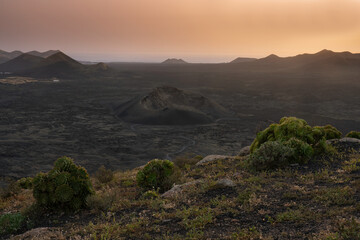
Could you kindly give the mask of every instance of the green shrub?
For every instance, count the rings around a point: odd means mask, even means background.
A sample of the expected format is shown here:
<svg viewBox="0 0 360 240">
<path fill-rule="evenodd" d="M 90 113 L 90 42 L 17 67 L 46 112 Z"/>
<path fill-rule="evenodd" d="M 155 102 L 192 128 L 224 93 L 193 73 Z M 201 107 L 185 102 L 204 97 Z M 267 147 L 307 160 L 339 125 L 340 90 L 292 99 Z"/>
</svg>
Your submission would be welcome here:
<svg viewBox="0 0 360 240">
<path fill-rule="evenodd" d="M 263 144 L 270 141 L 275 141 L 284 142 L 288 141 L 293 138 L 302 141 L 304 144 L 301 145 L 306 148 L 302 149 L 308 151 L 305 153 L 311 153 L 307 145 L 313 148 L 313 154 L 323 153 L 327 151 L 326 142 L 327 139 L 340 138 L 342 134 L 336 128 L 330 125 L 323 126 L 310 127 L 305 120 L 294 117 L 285 117 L 280 120 L 279 124 L 272 124 L 267 128 L 265 130 L 258 133 L 250 148 L 251 154 Z"/>
<path fill-rule="evenodd" d="M 1 235 L 6 234 L 11 234 L 16 232 L 21 229 L 24 223 L 26 218 L 20 213 L 7 213 L 9 214 L 4 214 L 0 216 L 0 233 Z"/>
<path fill-rule="evenodd" d="M 345 136 L 347 137 L 360 139 L 360 132 L 352 131 L 350 132 Z"/>
<path fill-rule="evenodd" d="M 101 183 L 107 183 L 113 180 L 114 176 L 113 171 L 109 169 L 107 169 L 103 166 L 101 166 L 95 174 L 96 179 Z"/>
<path fill-rule="evenodd" d="M 33 195 L 38 205 L 45 208 L 53 210 L 64 210 L 75 211 L 86 206 L 86 198 L 93 193 L 93 189 L 87 171 L 82 167 L 75 165 L 72 159 L 67 157 L 61 157 L 56 161 L 52 170 L 47 173 L 40 173 L 33 179 Z"/>
<path fill-rule="evenodd" d="M 314 152 L 313 148 L 308 144 L 300 140 L 295 138 L 292 138 L 285 142 L 284 141 L 284 145 L 293 149 L 293 153 L 290 157 L 289 155 L 289 163 L 298 163 L 300 164 L 307 163 L 310 159 L 313 156 Z"/>
<path fill-rule="evenodd" d="M 175 171 L 174 164 L 168 160 L 164 160 L 154 159 L 147 164 L 143 169 L 138 172 L 136 178 L 138 186 L 145 190 L 145 191 L 150 190 L 158 190 L 159 192 L 163 192 L 171 188 L 174 182 L 171 176 L 173 175 Z"/>
<path fill-rule="evenodd" d="M 27 178 L 22 178 L 18 180 L 18 182 L 19 186 L 23 189 L 32 189 L 33 185 L 33 178 L 29 177 L 25 177 Z"/>
<path fill-rule="evenodd" d="M 337 139 L 341 138 L 342 134 L 341 132 L 334 127 L 330 125 L 327 125 L 323 127 L 323 128 L 325 132 L 325 139 L 328 140 L 333 139 Z"/>
<path fill-rule="evenodd" d="M 286 166 L 290 163 L 291 159 L 293 159 L 295 154 L 295 150 L 290 147 L 285 145 L 278 141 L 269 141 L 271 142 L 266 142 L 260 146 L 260 148 L 256 150 L 253 154 L 251 154 L 248 160 L 248 165 L 249 163 L 250 168 L 257 170 L 266 170 L 273 169 Z"/>
</svg>

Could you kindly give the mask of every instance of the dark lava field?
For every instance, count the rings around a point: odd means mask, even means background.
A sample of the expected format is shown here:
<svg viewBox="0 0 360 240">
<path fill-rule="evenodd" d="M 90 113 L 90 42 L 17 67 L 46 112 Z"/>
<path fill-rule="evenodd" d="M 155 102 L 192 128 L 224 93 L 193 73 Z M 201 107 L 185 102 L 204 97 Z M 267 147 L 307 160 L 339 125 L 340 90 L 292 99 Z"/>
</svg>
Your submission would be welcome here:
<svg viewBox="0 0 360 240">
<path fill-rule="evenodd" d="M 351 130 L 360 130 L 360 72 L 305 72 L 294 70 L 256 70 L 240 69 L 219 64 L 190 64 L 178 66 L 172 66 L 157 64 L 137 64 L 111 63 L 107 64 L 114 70 L 112 76 L 74 79 L 60 79 L 60 82 L 54 82 L 50 79 L 38 79 L 34 82 L 19 84 L 0 83 L 0 178 L 32 176 L 41 171 L 48 171 L 57 158 L 64 155 L 72 157 L 92 174 L 102 165 L 115 170 L 127 169 L 142 165 L 153 158 L 172 159 L 179 155 L 190 153 L 202 155 L 217 154 L 235 155 L 244 146 L 251 144 L 256 132 L 284 116 L 294 116 L 303 118 L 313 125 L 332 124 L 345 134 Z M 227 117 L 215 119 L 210 123 L 189 125 L 150 125 L 125 122 L 114 113 L 113 108 L 138 96 L 143 96 L 160 86 L 169 86 L 199 94 L 224 107 L 229 113 Z"/>
</svg>

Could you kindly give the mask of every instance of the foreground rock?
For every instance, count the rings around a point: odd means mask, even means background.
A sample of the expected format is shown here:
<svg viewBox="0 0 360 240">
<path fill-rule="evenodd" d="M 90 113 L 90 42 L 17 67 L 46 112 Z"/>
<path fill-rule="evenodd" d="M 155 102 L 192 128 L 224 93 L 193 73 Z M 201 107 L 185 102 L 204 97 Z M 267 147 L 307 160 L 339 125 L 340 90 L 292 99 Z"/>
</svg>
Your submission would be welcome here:
<svg viewBox="0 0 360 240">
<path fill-rule="evenodd" d="M 347 137 L 346 137 L 339 139 L 334 139 L 328 140 L 326 141 L 328 144 L 337 143 L 335 142 L 350 143 L 359 143 L 360 145 L 360 139 Z"/>
<path fill-rule="evenodd" d="M 252 146 L 245 146 L 247 147 L 243 147 L 240 151 L 238 155 L 241 156 L 246 156 L 250 154 L 250 147 Z"/>
<path fill-rule="evenodd" d="M 236 185 L 233 181 L 227 178 L 223 178 L 225 179 L 221 179 L 216 182 L 216 187 L 222 188 L 231 187 L 235 187 Z"/>
<path fill-rule="evenodd" d="M 207 156 L 197 163 L 196 162 L 196 166 L 202 165 L 206 163 L 222 159 L 231 159 L 235 158 L 233 156 L 221 155 L 209 155 Z"/>
<path fill-rule="evenodd" d="M 26 232 L 20 235 L 15 236 L 10 238 L 12 240 L 36 240 L 40 239 L 45 240 L 51 240 L 55 239 L 60 240 L 64 240 L 66 239 L 63 235 L 61 231 L 57 228 L 52 228 L 44 227 L 42 228 L 36 228 Z M 72 238 L 75 239 L 81 239 L 79 238 Z"/>
<path fill-rule="evenodd" d="M 172 198 L 176 198 L 182 195 L 180 195 L 183 191 L 184 190 L 197 185 L 201 184 L 203 182 L 200 180 L 196 180 L 194 181 L 185 183 L 180 185 L 176 185 L 171 188 L 171 189 L 166 192 L 162 194 L 162 197 L 170 199 Z"/>
</svg>

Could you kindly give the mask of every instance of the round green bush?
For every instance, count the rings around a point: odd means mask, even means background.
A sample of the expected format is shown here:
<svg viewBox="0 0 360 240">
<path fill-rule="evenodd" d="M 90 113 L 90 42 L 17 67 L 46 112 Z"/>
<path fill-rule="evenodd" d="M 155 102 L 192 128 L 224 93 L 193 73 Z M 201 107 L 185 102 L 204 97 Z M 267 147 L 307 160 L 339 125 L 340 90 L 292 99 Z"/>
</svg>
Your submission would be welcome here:
<svg viewBox="0 0 360 240">
<path fill-rule="evenodd" d="M 145 190 L 145 191 L 150 190 L 158 190 L 159 192 L 163 192 L 171 188 L 174 182 L 171 177 L 175 171 L 174 164 L 168 160 L 164 160 L 154 159 L 147 164 L 143 169 L 138 172 L 136 178 L 138 186 Z"/>
<path fill-rule="evenodd" d="M 327 150 L 325 141 L 329 139 L 337 138 L 341 138 L 341 132 L 331 125 L 311 127 L 305 120 L 294 117 L 285 117 L 280 120 L 278 124 L 274 123 L 264 130 L 258 133 L 250 148 L 251 154 L 263 144 L 270 141 L 276 141 L 285 142 L 293 138 L 301 141 L 309 145 L 313 149 L 313 153 L 321 153 Z M 306 148 L 308 149 L 308 145 Z"/>
<path fill-rule="evenodd" d="M 345 136 L 351 138 L 355 138 L 360 139 L 360 132 L 352 131 L 350 132 Z"/>
<path fill-rule="evenodd" d="M 289 163 L 297 163 L 301 164 L 306 163 L 310 160 L 314 153 L 314 151 L 312 147 L 308 144 L 296 138 L 292 138 L 285 142 L 284 141 L 284 145 L 293 149 L 293 153 L 289 158 Z"/>
<path fill-rule="evenodd" d="M 270 141 L 263 144 L 250 155 L 248 162 L 250 168 L 258 171 L 263 170 L 268 170 L 283 167 L 289 164 L 292 158 L 293 159 L 295 154 L 295 150 L 290 147 L 285 145 L 281 142 L 277 141 Z"/>
<path fill-rule="evenodd" d="M 75 211 L 85 207 L 86 205 L 86 198 L 90 195 L 94 193 L 87 171 L 82 167 L 76 165 L 71 158 L 65 157 L 61 157 L 56 161 L 52 170 L 47 173 L 41 173 L 37 174 L 33 181 L 33 195 L 38 205 L 45 208 L 55 210 L 64 210 Z"/>
</svg>

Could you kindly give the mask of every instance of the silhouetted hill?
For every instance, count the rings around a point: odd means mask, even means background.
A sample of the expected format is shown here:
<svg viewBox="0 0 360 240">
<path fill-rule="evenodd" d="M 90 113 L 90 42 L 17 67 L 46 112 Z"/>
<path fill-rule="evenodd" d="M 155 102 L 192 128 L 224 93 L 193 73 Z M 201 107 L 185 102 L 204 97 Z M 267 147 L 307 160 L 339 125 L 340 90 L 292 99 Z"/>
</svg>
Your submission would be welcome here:
<svg viewBox="0 0 360 240">
<path fill-rule="evenodd" d="M 23 74 L 31 76 L 40 77 L 77 77 L 83 74 L 82 72 L 86 67 L 80 63 L 60 51 L 46 58 L 42 58 L 42 61 L 35 66 L 33 68 L 23 72 Z"/>
<path fill-rule="evenodd" d="M 262 70 L 264 66 L 269 69 L 291 69 L 295 70 L 297 69 L 303 71 L 328 71 L 326 70 L 332 71 L 344 69 L 349 70 L 355 70 L 360 68 L 360 54 L 355 54 L 348 52 L 335 52 L 325 49 L 321 51 L 314 54 L 302 54 L 291 57 L 279 57 L 273 54 L 261 59 L 254 61 L 252 67 Z"/>
<path fill-rule="evenodd" d="M 60 51 L 58 51 L 58 52 L 46 58 L 45 59 L 43 62 L 44 65 L 51 65 L 57 63 L 62 62 L 75 67 L 83 66 L 82 64 L 72 58 Z"/>
<path fill-rule="evenodd" d="M 196 124 L 210 123 L 227 114 L 227 111 L 221 106 L 209 99 L 199 94 L 185 91 L 172 87 L 158 87 L 147 95 L 135 98 L 114 108 L 115 114 L 120 118 L 128 122 L 155 125 L 173 125 Z"/>
<path fill-rule="evenodd" d="M 0 65 L 0 71 L 15 72 L 19 72 L 36 67 L 37 65 L 43 61 L 43 58 L 35 56 L 25 53 Z"/>
<path fill-rule="evenodd" d="M 182 59 L 168 58 L 170 59 L 168 59 L 161 63 L 164 64 L 187 64 L 187 62 Z"/>
<path fill-rule="evenodd" d="M 0 51 L 0 64 L 8 61 L 21 55 L 22 54 L 24 54 L 20 51 L 16 51 L 8 52 L 1 50 Z"/>
<path fill-rule="evenodd" d="M 248 62 L 252 62 L 258 59 L 254 58 L 249 58 L 239 57 L 230 62 L 231 63 L 241 63 Z"/>
<path fill-rule="evenodd" d="M 109 70 L 109 66 L 102 62 L 92 65 L 89 65 L 89 68 L 93 70 L 105 71 Z"/>
<path fill-rule="evenodd" d="M 40 62 L 31 68 L 26 69 L 25 71 L 21 71 L 19 74 L 28 76 L 37 77 L 43 78 L 44 77 L 72 78 L 88 76 L 96 76 L 107 73 L 109 71 L 109 67 L 105 63 L 100 63 L 93 65 L 84 65 L 75 60 L 67 55 L 60 51 L 56 51 L 56 53 L 46 58 L 41 58 Z"/>
<path fill-rule="evenodd" d="M 59 52 L 61 51 L 57 50 L 47 50 L 49 51 L 41 52 L 37 51 L 33 51 L 27 52 L 27 53 L 32 55 L 41 57 L 46 58 L 50 56 Z"/>
</svg>

